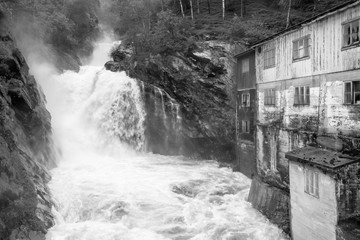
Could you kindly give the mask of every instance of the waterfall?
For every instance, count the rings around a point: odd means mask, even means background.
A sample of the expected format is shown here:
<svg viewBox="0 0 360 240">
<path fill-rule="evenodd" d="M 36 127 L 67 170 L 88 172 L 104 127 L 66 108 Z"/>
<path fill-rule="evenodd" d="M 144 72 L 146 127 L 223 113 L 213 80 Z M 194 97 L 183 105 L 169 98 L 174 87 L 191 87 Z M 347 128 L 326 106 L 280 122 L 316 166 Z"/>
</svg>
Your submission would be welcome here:
<svg viewBox="0 0 360 240">
<path fill-rule="evenodd" d="M 169 155 L 178 155 L 182 153 L 183 138 L 182 137 L 182 118 L 179 103 L 164 90 L 158 87 L 148 84 L 142 83 L 141 91 L 143 92 L 143 96 L 147 113 L 147 117 L 145 121 L 146 129 L 145 135 L 147 140 L 147 150 L 152 152 Z"/>
<path fill-rule="evenodd" d="M 164 131 L 155 131 L 160 126 L 170 131 L 166 139 L 174 150 L 181 131 L 182 118 L 180 106 L 166 91 L 130 78 L 124 73 L 112 73 L 93 63 L 82 67 L 79 73 L 68 71 L 59 75 L 46 65 L 37 64 L 30 67 L 41 84 L 47 97 L 47 106 L 52 115 L 52 124 L 57 145 L 61 156 L 57 167 L 51 171 L 52 179 L 49 184 L 55 203 L 53 211 L 57 224 L 47 233 L 47 240 L 162 240 L 175 239 L 209 240 L 246 239 L 287 239 L 277 227 L 271 224 L 245 200 L 249 192 L 250 180 L 243 175 L 228 168 L 220 168 L 215 161 L 194 161 L 181 156 L 166 156 L 140 151 L 147 146 L 154 147 L 158 137 L 162 139 L 157 142 L 159 148 L 163 147 Z M 97 53 L 111 49 L 112 43 L 98 44 Z M 149 132 L 150 125 L 153 132 Z"/>
</svg>

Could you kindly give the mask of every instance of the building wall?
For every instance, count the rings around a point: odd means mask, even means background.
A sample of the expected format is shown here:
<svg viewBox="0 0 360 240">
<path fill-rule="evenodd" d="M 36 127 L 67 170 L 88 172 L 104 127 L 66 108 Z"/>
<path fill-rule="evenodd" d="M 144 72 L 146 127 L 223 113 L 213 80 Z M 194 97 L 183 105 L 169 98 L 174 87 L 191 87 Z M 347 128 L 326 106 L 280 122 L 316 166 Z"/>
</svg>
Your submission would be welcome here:
<svg viewBox="0 0 360 240">
<path fill-rule="evenodd" d="M 346 71 L 360 68 L 360 48 L 356 47 L 345 49 L 342 48 L 343 42 L 343 31 L 342 24 L 347 21 L 360 17 L 360 4 L 348 9 L 329 15 L 305 25 L 301 28 L 287 33 L 278 37 L 273 40 L 262 45 L 256 49 L 257 82 L 269 82 L 273 81 L 317 75 L 328 73 Z M 310 56 L 307 60 L 293 61 L 292 55 L 293 41 L 310 34 Z M 275 68 L 264 69 L 264 64 L 263 55 L 266 50 L 275 46 L 276 52 L 276 63 Z"/>
<path fill-rule="evenodd" d="M 344 81 L 360 81 L 360 70 L 353 70 L 351 71 L 321 75 L 320 77 L 321 97 L 320 102 L 321 106 L 320 113 L 320 124 L 319 129 L 322 134 L 338 134 L 349 137 L 360 137 L 360 124 L 359 120 L 360 112 L 360 105 L 349 105 L 343 104 L 344 98 Z"/>
<path fill-rule="evenodd" d="M 303 174 L 301 166 L 289 166 L 289 161 L 284 157 L 286 152 L 312 144 L 347 153 L 360 154 L 360 105 L 344 105 L 344 81 L 360 81 L 360 47 L 342 49 L 342 23 L 351 19 L 360 18 L 360 4 L 356 5 L 332 15 L 327 15 L 300 28 L 289 32 L 259 46 L 255 50 L 258 108 L 257 106 L 256 148 L 257 173 L 262 181 L 283 190 L 291 186 L 296 198 L 292 199 L 293 210 L 300 220 L 294 223 L 297 239 L 335 239 L 336 218 L 334 221 L 334 212 L 337 208 L 336 203 L 334 181 L 324 175 L 323 183 L 333 189 L 322 193 L 321 199 L 325 200 L 324 204 L 305 195 Z M 293 61 L 293 40 L 310 35 L 310 57 L 297 61 Z M 310 105 L 294 105 L 295 88 L 301 86 L 310 86 Z M 264 52 L 275 47 L 275 68 L 264 69 Z M 265 93 L 266 89 L 276 89 L 275 106 L 265 105 Z M 304 219 L 304 216 L 310 216 L 315 228 L 307 224 L 308 219 Z M 346 191 L 340 189 L 339 193 L 344 198 Z M 325 231 L 315 231 L 316 228 L 329 229 Z M 309 234 L 302 234 L 311 230 L 315 230 Z M 347 199 L 354 199 L 354 196 L 347 196 Z M 304 201 L 304 206 L 297 205 Z M 293 171 L 293 177 L 288 175 Z M 322 218 L 327 218 L 324 222 Z"/>
<path fill-rule="evenodd" d="M 237 143 L 236 149 L 237 153 L 237 170 L 238 170 L 250 178 L 256 173 L 256 161 L 255 154 L 256 150 L 255 141 L 255 134 L 256 130 L 255 126 L 256 118 L 256 110 L 257 106 L 256 97 L 256 91 L 255 86 L 256 82 L 255 67 L 255 55 L 254 50 L 248 53 L 237 58 L 237 103 L 236 107 L 237 121 L 236 125 L 237 129 L 237 137 L 236 135 Z M 250 94 L 250 106 L 242 106 L 242 94 Z M 249 62 L 249 71 L 243 74 L 242 67 L 242 63 L 244 59 Z M 243 121 L 248 121 L 249 125 L 249 132 L 247 133 L 242 131 L 242 125 Z"/>
<path fill-rule="evenodd" d="M 336 184 L 335 180 L 328 175 L 324 174 L 318 170 L 319 174 L 319 198 L 314 197 L 305 192 L 304 165 L 296 162 L 290 162 L 289 171 L 290 175 L 291 217 L 292 238 L 295 240 L 307 240 L 311 239 L 322 240 L 336 240 L 337 210 L 337 204 L 335 188 Z M 313 170 L 315 169 L 307 166 L 306 167 Z"/>
<path fill-rule="evenodd" d="M 256 165 L 255 150 L 256 152 L 255 143 L 255 133 L 256 99 L 256 89 L 248 89 L 248 90 L 237 91 L 237 154 L 237 165 L 238 170 L 247 176 L 252 177 L 256 172 Z M 241 98 L 242 94 L 247 94 L 248 92 L 250 95 L 250 107 L 245 107 L 241 105 Z M 250 128 L 248 133 L 242 131 L 242 125 L 243 121 L 248 121 Z"/>
<path fill-rule="evenodd" d="M 236 68 L 237 84 L 237 88 L 238 90 L 249 89 L 253 89 L 255 88 L 256 80 L 256 76 L 255 71 L 256 73 L 255 66 L 255 52 L 253 51 L 243 56 L 237 58 Z M 247 59 L 249 62 L 249 72 L 245 73 L 243 73 L 242 68 L 242 61 Z"/>
</svg>

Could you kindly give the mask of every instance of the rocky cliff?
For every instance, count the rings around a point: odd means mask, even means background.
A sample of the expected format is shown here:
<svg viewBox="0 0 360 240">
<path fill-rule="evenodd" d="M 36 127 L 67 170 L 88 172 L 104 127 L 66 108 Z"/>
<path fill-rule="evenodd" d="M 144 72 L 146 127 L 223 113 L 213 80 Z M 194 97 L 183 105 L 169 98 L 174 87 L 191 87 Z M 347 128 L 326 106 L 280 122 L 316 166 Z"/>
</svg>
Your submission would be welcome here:
<svg viewBox="0 0 360 240">
<path fill-rule="evenodd" d="M 142 82 L 147 114 L 146 127 L 147 147 L 149 151 L 164 154 L 180 154 L 205 159 L 216 159 L 221 161 L 232 162 L 235 158 L 234 140 L 235 136 L 235 105 L 233 73 L 234 61 L 230 44 L 213 41 L 206 41 L 197 44 L 196 48 L 186 53 L 178 53 L 166 55 L 148 56 L 142 59 L 134 55 L 131 49 L 121 47 L 112 53 L 113 61 L 108 62 L 105 66 L 108 70 L 115 71 L 125 70 L 132 77 Z M 159 114 L 162 110 L 166 114 Z M 160 103 L 158 107 L 156 101 Z"/>
<path fill-rule="evenodd" d="M 15 45 L 14 41 L 5 26 L 5 21 L 0 11 L 0 240 L 24 239 L 28 240 L 45 239 L 46 230 L 53 225 L 53 219 L 51 215 L 51 208 L 52 204 L 49 195 L 49 191 L 46 185 L 50 178 L 47 169 L 55 165 L 51 149 L 51 137 L 50 115 L 44 104 L 44 98 L 34 78 L 29 75 L 29 70 L 24 58 Z"/>
</svg>

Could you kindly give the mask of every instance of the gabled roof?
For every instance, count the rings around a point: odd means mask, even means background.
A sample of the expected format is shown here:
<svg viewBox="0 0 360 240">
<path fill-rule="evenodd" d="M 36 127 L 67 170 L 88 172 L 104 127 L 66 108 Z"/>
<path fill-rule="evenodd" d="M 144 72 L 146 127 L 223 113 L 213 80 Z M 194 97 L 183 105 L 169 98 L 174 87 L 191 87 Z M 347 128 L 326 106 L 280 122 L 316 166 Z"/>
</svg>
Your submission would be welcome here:
<svg viewBox="0 0 360 240">
<path fill-rule="evenodd" d="M 355 163 L 360 162 L 360 156 L 354 157 L 337 152 L 315 147 L 308 146 L 306 147 L 294 150 L 285 154 L 285 157 L 289 160 L 298 162 L 318 168 L 324 170 L 333 172 L 344 167 Z"/>
<path fill-rule="evenodd" d="M 354 5 L 360 4 L 360 0 L 350 0 L 345 3 L 341 4 L 330 9 L 306 20 L 290 27 L 273 35 L 261 40 L 257 42 L 250 46 L 253 48 L 273 39 L 277 37 L 286 33 L 302 27 L 312 22 L 320 19 L 328 15 L 334 14 L 336 12 L 343 9 L 346 9 Z"/>
</svg>

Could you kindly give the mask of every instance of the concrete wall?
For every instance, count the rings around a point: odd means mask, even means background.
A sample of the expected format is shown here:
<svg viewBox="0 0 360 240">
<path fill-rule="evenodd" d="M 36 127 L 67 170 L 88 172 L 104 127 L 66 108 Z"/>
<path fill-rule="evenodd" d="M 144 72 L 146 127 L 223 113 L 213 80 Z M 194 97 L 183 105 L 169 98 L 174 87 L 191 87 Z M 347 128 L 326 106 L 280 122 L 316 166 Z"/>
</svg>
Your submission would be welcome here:
<svg viewBox="0 0 360 240">
<path fill-rule="evenodd" d="M 251 202 L 253 207 L 257 209 L 267 217 L 273 223 L 277 225 L 287 233 L 290 233 L 289 207 L 290 198 L 288 192 L 279 189 L 263 182 L 259 178 L 255 177 L 252 182 L 251 189 L 249 194 L 248 201 Z"/>
<path fill-rule="evenodd" d="M 302 164 L 295 162 L 290 162 L 289 170 L 290 174 L 291 220 L 292 236 L 294 240 L 308 240 L 312 239 L 321 240 L 336 240 L 337 208 L 336 194 L 335 189 L 336 183 L 334 179 L 313 168 L 306 166 L 311 169 L 319 172 L 319 198 L 312 196 L 305 192 L 304 166 Z"/>
</svg>

